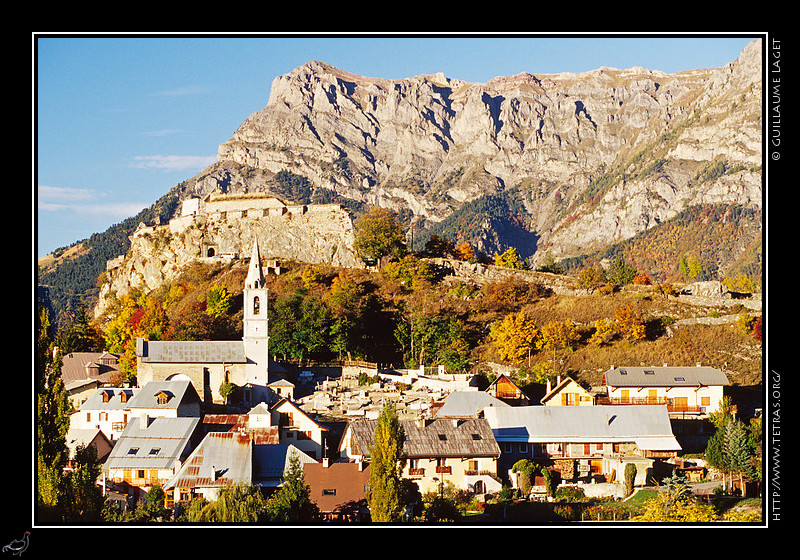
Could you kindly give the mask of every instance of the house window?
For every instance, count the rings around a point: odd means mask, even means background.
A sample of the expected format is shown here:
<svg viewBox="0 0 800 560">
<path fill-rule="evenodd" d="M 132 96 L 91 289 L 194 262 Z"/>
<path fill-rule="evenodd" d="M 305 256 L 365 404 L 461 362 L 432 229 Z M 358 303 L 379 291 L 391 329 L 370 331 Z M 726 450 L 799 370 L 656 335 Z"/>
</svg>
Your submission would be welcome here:
<svg viewBox="0 0 800 560">
<path fill-rule="evenodd" d="M 701 397 L 701 405 L 704 406 L 710 406 L 710 397 L 706 396 L 702 396 L 704 397 Z"/>
<path fill-rule="evenodd" d="M 674 377 L 674 380 L 677 382 L 684 382 L 685 380 L 685 378 L 683 377 Z"/>
<path fill-rule="evenodd" d="M 120 401 L 123 403 L 127 403 L 128 399 L 128 395 L 127 392 L 123 391 L 121 391 L 120 394 Z"/>
<path fill-rule="evenodd" d="M 656 373 L 652 370 L 645 370 L 644 373 L 646 375 L 653 375 Z"/>
<path fill-rule="evenodd" d="M 473 440 L 480 440 L 482 439 L 480 435 L 481 434 L 471 434 Z"/>
<path fill-rule="evenodd" d="M 333 489 L 323 489 L 322 491 L 322 495 L 325 496 L 335 496 L 336 494 L 336 490 L 335 488 Z"/>
<path fill-rule="evenodd" d="M 519 446 L 519 452 L 522 454 L 527 454 L 528 452 L 528 444 L 526 443 L 520 443 Z"/>
<path fill-rule="evenodd" d="M 145 477 L 146 471 L 144 470 L 137 470 L 137 478 L 142 479 L 146 478 Z"/>
<path fill-rule="evenodd" d="M 134 455 L 138 453 L 139 449 L 138 447 L 131 447 L 128 451 L 127 455 Z"/>
<path fill-rule="evenodd" d="M 260 311 L 260 300 L 258 296 L 253 297 L 253 314 L 255 315 L 259 315 Z"/>
<path fill-rule="evenodd" d="M 438 437 L 440 441 L 447 441 L 447 436 L 444 434 L 438 434 Z"/>
<path fill-rule="evenodd" d="M 149 455 L 158 455 L 160 452 L 160 448 L 153 448 L 149 451 Z"/>
</svg>

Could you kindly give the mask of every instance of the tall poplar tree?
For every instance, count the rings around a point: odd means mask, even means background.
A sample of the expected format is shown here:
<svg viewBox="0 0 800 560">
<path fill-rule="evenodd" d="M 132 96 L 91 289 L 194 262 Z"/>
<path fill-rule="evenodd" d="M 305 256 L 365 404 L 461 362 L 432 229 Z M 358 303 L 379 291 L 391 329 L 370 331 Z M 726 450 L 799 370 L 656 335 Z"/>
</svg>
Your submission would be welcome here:
<svg viewBox="0 0 800 560">
<path fill-rule="evenodd" d="M 402 451 L 404 436 L 404 432 L 393 403 L 386 403 L 378 419 L 375 429 L 373 441 L 369 448 L 370 454 L 370 490 L 368 498 L 371 518 L 373 522 L 391 522 L 399 520 L 402 512 L 401 487 L 400 474 L 406 461 Z"/>
<path fill-rule="evenodd" d="M 37 405 L 37 437 L 36 441 L 37 467 L 37 513 L 44 517 L 59 516 L 59 501 L 63 502 L 63 469 L 68 459 L 68 450 L 66 444 L 66 435 L 69 425 L 69 414 L 71 409 L 61 375 L 61 352 L 53 352 L 53 328 L 49 312 L 41 305 L 37 317 L 36 395 Z"/>
</svg>

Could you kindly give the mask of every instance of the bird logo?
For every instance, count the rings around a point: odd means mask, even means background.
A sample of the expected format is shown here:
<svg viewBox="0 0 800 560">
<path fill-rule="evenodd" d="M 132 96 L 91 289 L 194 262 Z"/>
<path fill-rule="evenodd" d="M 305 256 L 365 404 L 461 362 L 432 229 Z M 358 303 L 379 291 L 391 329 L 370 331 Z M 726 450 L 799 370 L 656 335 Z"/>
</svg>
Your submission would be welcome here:
<svg viewBox="0 0 800 560">
<path fill-rule="evenodd" d="M 29 538 L 30 532 L 26 531 L 21 539 L 16 539 L 11 542 L 3 547 L 2 550 L 4 552 L 10 552 L 15 555 L 19 556 L 28 548 L 29 542 Z"/>
</svg>

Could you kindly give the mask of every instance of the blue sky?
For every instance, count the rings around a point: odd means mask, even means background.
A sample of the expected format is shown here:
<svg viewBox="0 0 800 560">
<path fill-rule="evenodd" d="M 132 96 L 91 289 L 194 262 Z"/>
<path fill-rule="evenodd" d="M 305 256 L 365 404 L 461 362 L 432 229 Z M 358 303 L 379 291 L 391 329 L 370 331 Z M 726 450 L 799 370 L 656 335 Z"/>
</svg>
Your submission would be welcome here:
<svg viewBox="0 0 800 560">
<path fill-rule="evenodd" d="M 180 182 L 191 177 L 214 161 L 218 146 L 228 140 L 247 117 L 266 106 L 272 80 L 309 61 L 317 59 L 358 75 L 395 79 L 440 72 L 451 78 L 474 82 L 526 72 L 533 74 L 588 71 L 604 66 L 623 68 L 638 66 L 667 72 L 723 66 L 734 60 L 753 37 L 716 35 L 663 37 L 629 35 L 621 37 L 491 36 L 341 37 L 245 36 L 203 37 L 179 36 L 33 36 L 33 109 L 35 182 L 34 197 L 34 241 L 38 257 L 99 232 L 147 207 Z"/>
</svg>

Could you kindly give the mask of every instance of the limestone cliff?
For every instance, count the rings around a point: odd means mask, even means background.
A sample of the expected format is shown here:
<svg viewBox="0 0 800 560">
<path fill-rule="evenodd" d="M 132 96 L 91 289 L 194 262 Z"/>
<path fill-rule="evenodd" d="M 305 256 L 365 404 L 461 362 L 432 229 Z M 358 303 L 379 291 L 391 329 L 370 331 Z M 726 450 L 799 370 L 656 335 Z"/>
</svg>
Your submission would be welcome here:
<svg viewBox="0 0 800 560">
<path fill-rule="evenodd" d="M 623 70 L 604 67 L 588 73 L 500 77 L 483 84 L 467 83 L 438 74 L 395 80 L 359 77 L 315 60 L 273 80 L 267 107 L 248 117 L 231 138 L 219 147 L 218 162 L 234 162 L 242 169 L 276 173 L 285 169 L 306 177 L 316 186 L 355 200 L 412 212 L 418 227 L 428 227 L 447 218 L 458 207 L 486 194 L 508 193 L 525 206 L 525 227 L 537 235 L 539 248 L 548 247 L 554 256 L 569 256 L 624 239 L 665 220 L 693 204 L 716 202 L 761 205 L 762 72 L 760 39 L 747 46 L 738 59 L 720 69 L 694 70 L 670 74 L 638 68 Z M 226 182 L 244 184 L 248 181 L 228 175 Z M 711 168 L 725 172 L 709 174 Z"/>
<path fill-rule="evenodd" d="M 204 199 L 189 199 L 197 203 L 193 209 L 185 203 L 182 215 L 170 220 L 168 224 L 149 226 L 142 224 L 131 237 L 131 247 L 127 254 L 108 262 L 105 278 L 95 310 L 95 316 L 103 315 L 110 300 L 108 295 L 121 296 L 136 288 L 147 293 L 178 278 L 186 266 L 197 260 L 208 261 L 249 258 L 248 249 L 257 237 L 262 256 L 269 262 L 290 259 L 310 263 L 325 263 L 346 267 L 364 267 L 352 247 L 355 239 L 353 224 L 349 213 L 337 204 L 317 205 L 292 205 L 268 196 L 216 196 L 212 194 Z"/>
<path fill-rule="evenodd" d="M 176 200 L 203 199 L 213 192 L 231 195 L 270 193 L 287 196 L 278 181 L 288 174 L 303 181 L 293 203 L 338 201 L 398 209 L 416 232 L 430 230 L 492 194 L 514 203 L 513 222 L 498 225 L 487 220 L 471 242 L 489 254 L 515 245 L 535 262 L 547 252 L 556 259 L 585 253 L 630 238 L 695 205 L 711 203 L 733 204 L 760 209 L 762 197 L 762 43 L 756 39 L 736 59 L 722 68 L 666 73 L 641 68 L 617 69 L 604 67 L 590 72 L 498 77 L 486 83 L 470 83 L 436 74 L 397 80 L 362 77 L 314 60 L 273 81 L 267 105 L 247 118 L 229 140 L 219 146 L 217 163 L 173 189 Z M 353 266 L 361 264 L 352 252 L 353 224 L 343 209 L 322 221 L 302 212 L 275 222 L 247 217 L 195 223 L 178 234 L 164 226 L 135 233 L 129 256 L 112 263 L 104 293 L 124 291 L 126 284 L 152 288 L 216 242 L 221 251 L 240 251 L 257 235 L 266 255 Z"/>
</svg>

